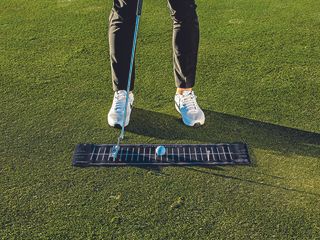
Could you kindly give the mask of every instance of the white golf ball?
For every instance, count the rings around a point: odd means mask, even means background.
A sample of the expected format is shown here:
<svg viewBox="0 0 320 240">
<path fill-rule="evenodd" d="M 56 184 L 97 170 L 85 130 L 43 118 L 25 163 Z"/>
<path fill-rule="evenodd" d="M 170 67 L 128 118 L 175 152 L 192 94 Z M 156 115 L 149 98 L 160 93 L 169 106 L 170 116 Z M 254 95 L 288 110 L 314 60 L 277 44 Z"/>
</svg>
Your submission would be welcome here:
<svg viewBox="0 0 320 240">
<path fill-rule="evenodd" d="M 163 146 L 158 146 L 156 149 L 156 154 L 159 156 L 161 156 L 165 155 L 166 151 L 166 148 Z"/>
</svg>

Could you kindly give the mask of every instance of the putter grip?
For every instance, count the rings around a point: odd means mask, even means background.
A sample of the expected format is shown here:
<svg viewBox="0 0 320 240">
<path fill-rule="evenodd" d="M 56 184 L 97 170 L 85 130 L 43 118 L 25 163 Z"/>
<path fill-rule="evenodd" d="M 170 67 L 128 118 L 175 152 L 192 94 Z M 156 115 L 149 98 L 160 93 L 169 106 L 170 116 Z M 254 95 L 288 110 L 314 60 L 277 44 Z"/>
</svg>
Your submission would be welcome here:
<svg viewBox="0 0 320 240">
<path fill-rule="evenodd" d="M 137 10 L 136 15 L 139 16 L 141 15 L 142 10 L 142 6 L 143 0 L 138 0 L 137 6 Z"/>
</svg>

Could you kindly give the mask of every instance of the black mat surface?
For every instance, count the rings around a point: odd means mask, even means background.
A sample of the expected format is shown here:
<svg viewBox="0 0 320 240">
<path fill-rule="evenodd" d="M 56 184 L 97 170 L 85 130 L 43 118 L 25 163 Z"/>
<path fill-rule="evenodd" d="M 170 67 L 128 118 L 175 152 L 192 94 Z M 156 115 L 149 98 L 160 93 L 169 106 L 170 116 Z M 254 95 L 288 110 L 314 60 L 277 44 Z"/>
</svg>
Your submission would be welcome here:
<svg viewBox="0 0 320 240">
<path fill-rule="evenodd" d="M 121 145 L 118 155 L 116 159 L 113 158 L 111 152 L 113 145 L 109 144 L 96 145 L 94 144 L 81 144 L 77 145 L 74 153 L 72 162 L 74 166 L 84 167 L 91 166 L 110 166 L 133 165 L 213 165 L 233 165 L 250 164 L 250 160 L 247 145 L 243 143 L 235 143 L 227 144 L 203 144 L 199 145 L 177 144 L 167 144 L 163 145 L 166 149 L 166 154 L 162 156 L 157 156 L 155 150 L 158 145 L 145 144 L 125 145 Z"/>
</svg>

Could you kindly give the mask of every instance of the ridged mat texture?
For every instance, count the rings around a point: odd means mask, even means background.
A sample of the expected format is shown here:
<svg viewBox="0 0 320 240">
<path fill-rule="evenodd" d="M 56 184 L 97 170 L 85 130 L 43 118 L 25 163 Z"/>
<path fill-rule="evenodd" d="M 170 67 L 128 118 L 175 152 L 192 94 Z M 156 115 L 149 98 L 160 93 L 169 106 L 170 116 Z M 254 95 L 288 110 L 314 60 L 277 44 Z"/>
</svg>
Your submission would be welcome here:
<svg viewBox="0 0 320 240">
<path fill-rule="evenodd" d="M 116 159 L 112 157 L 112 144 L 103 144 L 99 145 L 93 144 L 81 144 L 77 145 L 74 153 L 72 162 L 74 166 L 84 167 L 91 166 L 111 166 L 134 165 L 160 165 L 164 166 L 169 165 L 238 165 L 249 164 L 251 163 L 246 143 L 231 143 L 229 144 L 223 143 L 221 144 L 202 144 L 198 145 L 188 144 L 166 144 L 162 145 L 167 149 L 165 155 L 159 156 L 156 153 L 156 148 L 160 145 L 148 144 L 122 145 L 119 151 Z"/>
</svg>

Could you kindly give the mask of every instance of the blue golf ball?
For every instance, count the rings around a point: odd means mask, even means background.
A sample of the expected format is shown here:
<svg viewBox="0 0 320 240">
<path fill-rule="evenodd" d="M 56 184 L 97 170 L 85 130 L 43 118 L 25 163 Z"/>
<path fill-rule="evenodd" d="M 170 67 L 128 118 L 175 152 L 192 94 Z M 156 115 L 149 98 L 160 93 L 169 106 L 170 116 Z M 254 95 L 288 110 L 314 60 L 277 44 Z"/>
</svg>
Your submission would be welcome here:
<svg viewBox="0 0 320 240">
<path fill-rule="evenodd" d="M 166 148 L 163 146 L 158 146 L 156 149 L 156 154 L 159 156 L 161 156 L 165 155 L 166 151 Z"/>
</svg>

